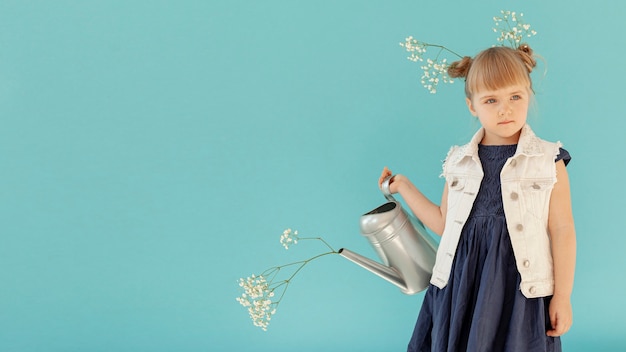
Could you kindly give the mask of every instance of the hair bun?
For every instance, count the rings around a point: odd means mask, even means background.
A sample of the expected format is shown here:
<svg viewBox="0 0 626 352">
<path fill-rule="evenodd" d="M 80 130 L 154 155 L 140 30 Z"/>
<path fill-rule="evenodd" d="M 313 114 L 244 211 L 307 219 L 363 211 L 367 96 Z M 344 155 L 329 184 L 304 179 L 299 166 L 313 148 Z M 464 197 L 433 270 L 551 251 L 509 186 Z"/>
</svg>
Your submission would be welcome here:
<svg viewBox="0 0 626 352">
<path fill-rule="evenodd" d="M 473 59 L 468 56 L 464 56 L 461 60 L 453 62 L 448 69 L 448 75 L 452 78 L 459 78 L 459 77 L 463 78 L 467 77 L 467 75 L 471 66 Z"/>
<path fill-rule="evenodd" d="M 517 52 L 525 65 L 529 73 L 532 72 L 533 69 L 536 65 L 536 61 L 533 57 L 533 51 L 528 44 L 522 44 L 518 47 Z"/>
</svg>

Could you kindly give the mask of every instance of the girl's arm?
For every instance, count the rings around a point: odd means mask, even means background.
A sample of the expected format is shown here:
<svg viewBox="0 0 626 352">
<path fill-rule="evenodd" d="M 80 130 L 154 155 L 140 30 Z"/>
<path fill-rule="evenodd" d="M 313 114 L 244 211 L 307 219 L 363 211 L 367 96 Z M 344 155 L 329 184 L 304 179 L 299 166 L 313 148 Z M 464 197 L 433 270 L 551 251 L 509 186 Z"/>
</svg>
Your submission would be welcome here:
<svg viewBox="0 0 626 352">
<path fill-rule="evenodd" d="M 402 175 L 396 175 L 391 181 L 389 187 L 391 193 L 399 193 L 415 216 L 427 227 L 440 236 L 443 233 L 445 222 L 447 206 L 447 184 L 445 185 L 440 206 L 433 203 L 414 186 L 407 178 Z M 379 180 L 379 187 L 385 179 L 393 173 L 385 166 Z"/>
<path fill-rule="evenodd" d="M 557 181 L 551 194 L 549 210 L 548 227 L 551 238 L 551 244 L 554 267 L 554 275 L 555 285 L 554 294 L 550 304 L 549 311 L 552 329 L 546 333 L 550 336 L 560 336 L 569 330 L 573 321 L 573 316 L 570 298 L 573 288 L 576 254 L 576 241 L 574 223 L 572 212 L 569 180 L 567 171 L 564 162 L 561 160 L 556 163 Z"/>
</svg>

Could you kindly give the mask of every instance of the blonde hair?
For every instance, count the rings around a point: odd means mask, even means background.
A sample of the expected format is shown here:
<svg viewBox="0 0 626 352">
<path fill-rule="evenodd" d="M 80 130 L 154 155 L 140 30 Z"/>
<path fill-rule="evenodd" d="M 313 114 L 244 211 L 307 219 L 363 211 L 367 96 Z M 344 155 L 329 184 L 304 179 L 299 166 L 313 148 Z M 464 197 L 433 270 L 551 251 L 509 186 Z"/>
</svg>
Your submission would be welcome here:
<svg viewBox="0 0 626 352">
<path fill-rule="evenodd" d="M 536 61 L 533 56 L 533 50 L 526 44 L 522 44 L 517 49 L 501 46 L 489 48 L 482 51 L 473 59 L 467 56 L 458 61 L 452 63 L 448 69 L 448 75 L 453 78 L 465 78 L 465 93 L 467 97 L 471 99 L 472 95 L 480 90 L 496 90 L 518 84 L 524 85 L 532 90 L 532 83 L 530 74 L 536 65 Z"/>
</svg>

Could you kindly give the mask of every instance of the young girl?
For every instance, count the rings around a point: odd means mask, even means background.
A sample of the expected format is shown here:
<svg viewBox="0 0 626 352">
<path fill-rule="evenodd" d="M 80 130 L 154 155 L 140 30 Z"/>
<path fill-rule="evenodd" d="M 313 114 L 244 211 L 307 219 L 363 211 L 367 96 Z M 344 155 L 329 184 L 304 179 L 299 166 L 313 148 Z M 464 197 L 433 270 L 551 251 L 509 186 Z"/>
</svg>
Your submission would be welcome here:
<svg viewBox="0 0 626 352">
<path fill-rule="evenodd" d="M 394 175 L 390 185 L 390 191 L 401 195 L 410 209 L 431 230 L 442 236 L 432 277 L 408 347 L 408 351 L 561 351 L 560 336 L 569 330 L 572 323 L 571 295 L 573 284 L 575 260 L 575 231 L 571 208 L 568 174 L 565 167 L 571 157 L 559 144 L 540 140 L 526 123 L 528 109 L 533 96 L 530 74 L 536 63 L 529 45 L 522 45 L 517 50 L 506 47 L 495 47 L 484 50 L 473 59 L 466 57 L 452 64 L 448 71 L 450 76 L 465 78 L 466 103 L 471 114 L 478 118 L 482 126 L 467 145 L 452 148 L 444 163 L 442 176 L 446 179 L 440 206 L 432 203 L 403 175 Z M 379 185 L 393 173 L 385 167 L 379 180 Z"/>
</svg>

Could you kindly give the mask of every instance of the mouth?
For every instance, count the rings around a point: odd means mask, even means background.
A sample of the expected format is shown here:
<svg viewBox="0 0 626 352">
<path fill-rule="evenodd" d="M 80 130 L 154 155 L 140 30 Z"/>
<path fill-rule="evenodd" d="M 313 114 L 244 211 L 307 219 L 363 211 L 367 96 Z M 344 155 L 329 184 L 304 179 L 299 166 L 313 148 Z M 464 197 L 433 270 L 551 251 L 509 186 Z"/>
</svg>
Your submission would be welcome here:
<svg viewBox="0 0 626 352">
<path fill-rule="evenodd" d="M 498 125 L 503 125 L 510 124 L 514 122 L 513 120 L 506 120 L 508 121 L 503 121 L 498 123 Z"/>
</svg>

